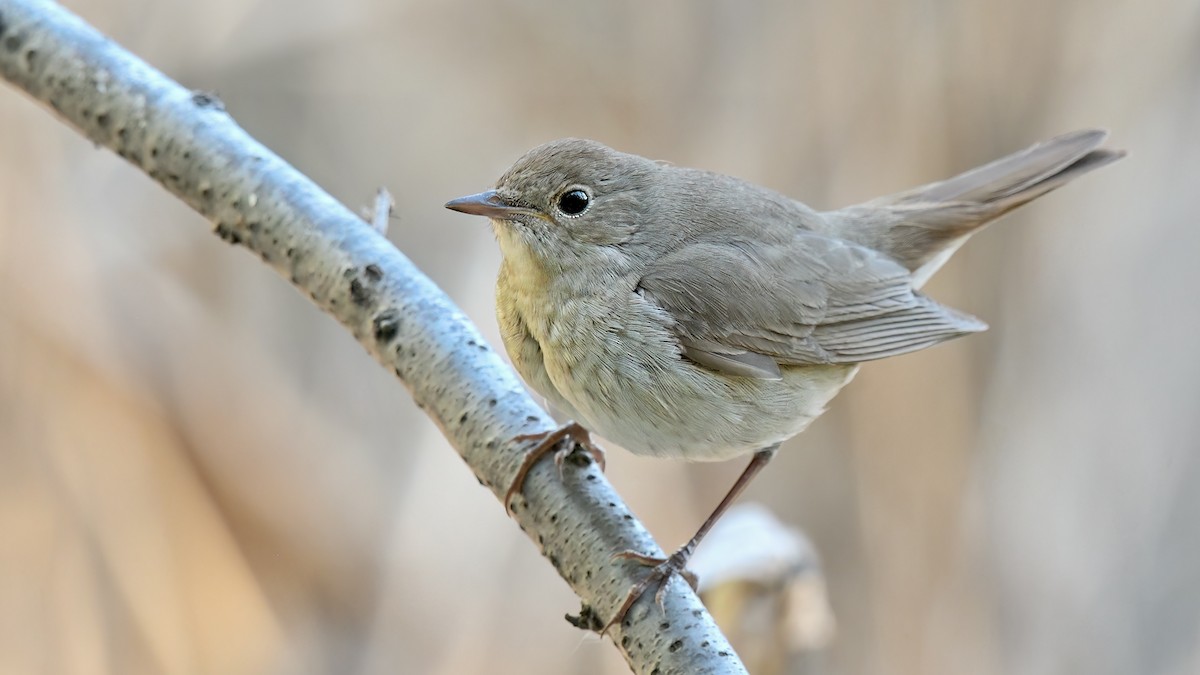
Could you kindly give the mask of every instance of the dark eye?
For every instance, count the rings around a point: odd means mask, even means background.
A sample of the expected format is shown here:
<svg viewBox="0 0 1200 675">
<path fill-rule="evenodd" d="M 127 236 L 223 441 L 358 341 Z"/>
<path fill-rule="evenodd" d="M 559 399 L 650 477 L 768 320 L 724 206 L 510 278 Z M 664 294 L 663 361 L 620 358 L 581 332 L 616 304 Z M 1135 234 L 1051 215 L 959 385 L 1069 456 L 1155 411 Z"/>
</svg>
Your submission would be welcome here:
<svg viewBox="0 0 1200 675">
<path fill-rule="evenodd" d="M 567 192 L 559 197 L 557 206 L 565 215 L 574 216 L 582 214 L 588 207 L 590 203 L 590 197 L 587 192 L 579 189 L 575 189 Z"/>
</svg>

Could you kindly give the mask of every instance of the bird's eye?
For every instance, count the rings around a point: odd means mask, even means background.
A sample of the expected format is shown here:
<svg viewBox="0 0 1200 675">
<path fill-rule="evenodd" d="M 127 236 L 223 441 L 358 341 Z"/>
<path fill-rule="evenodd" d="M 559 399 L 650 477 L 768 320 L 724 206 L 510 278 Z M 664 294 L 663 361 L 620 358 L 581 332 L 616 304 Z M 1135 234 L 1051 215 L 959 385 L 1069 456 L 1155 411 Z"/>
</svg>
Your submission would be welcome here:
<svg viewBox="0 0 1200 675">
<path fill-rule="evenodd" d="M 567 216 L 576 216 L 581 214 L 587 209 L 590 204 L 590 196 L 584 190 L 578 189 L 573 189 L 563 194 L 559 197 L 557 205 L 559 210 Z"/>
</svg>

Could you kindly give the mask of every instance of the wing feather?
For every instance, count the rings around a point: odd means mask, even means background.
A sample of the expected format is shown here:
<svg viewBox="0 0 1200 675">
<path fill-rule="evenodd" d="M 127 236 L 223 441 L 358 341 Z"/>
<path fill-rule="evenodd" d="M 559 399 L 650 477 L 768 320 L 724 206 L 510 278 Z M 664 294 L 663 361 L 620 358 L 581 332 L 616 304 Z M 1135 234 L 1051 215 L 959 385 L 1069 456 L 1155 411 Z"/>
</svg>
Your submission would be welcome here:
<svg viewBox="0 0 1200 675">
<path fill-rule="evenodd" d="M 765 243 L 750 241 L 696 241 L 651 263 L 639 285 L 640 292 L 672 316 L 685 355 L 698 364 L 728 374 L 766 379 L 781 378 L 780 366 L 857 363 L 915 351 L 964 334 L 987 328 L 977 319 L 942 306 L 913 289 L 909 270 L 884 255 L 856 244 L 798 229 L 791 241 Z"/>
</svg>

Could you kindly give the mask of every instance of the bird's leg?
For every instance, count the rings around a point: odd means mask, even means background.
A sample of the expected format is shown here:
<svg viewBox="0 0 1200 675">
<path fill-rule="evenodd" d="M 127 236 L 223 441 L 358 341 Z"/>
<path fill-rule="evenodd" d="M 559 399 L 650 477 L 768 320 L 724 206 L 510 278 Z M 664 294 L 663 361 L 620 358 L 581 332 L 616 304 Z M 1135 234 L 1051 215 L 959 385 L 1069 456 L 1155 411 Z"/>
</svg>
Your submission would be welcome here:
<svg viewBox="0 0 1200 675">
<path fill-rule="evenodd" d="M 652 568 L 646 578 L 631 589 L 625 601 L 601 632 L 601 636 L 624 618 L 635 602 L 653 585 L 659 585 L 655 598 L 661 609 L 664 601 L 666 587 L 671 575 L 680 574 L 695 591 L 697 587 L 697 577 L 686 569 L 687 562 L 700 542 L 754 477 L 773 457 L 779 446 L 775 445 L 755 453 L 751 461 L 716 508 L 687 543 L 667 558 L 648 556 L 632 551 L 617 553 L 612 557 L 632 560 Z"/>
<path fill-rule="evenodd" d="M 527 453 L 523 462 L 505 495 L 504 503 L 508 516 L 512 515 L 511 501 L 522 489 L 528 473 L 539 460 L 552 451 L 555 453 L 554 460 L 561 479 L 563 462 L 573 451 L 576 443 L 583 448 L 600 467 L 602 472 L 606 466 L 604 452 L 593 443 L 587 430 L 576 422 L 571 421 L 552 431 L 516 436 L 513 440 L 517 442 L 534 442 L 535 444 Z M 569 439 L 572 443 L 557 447 L 565 439 Z"/>
</svg>

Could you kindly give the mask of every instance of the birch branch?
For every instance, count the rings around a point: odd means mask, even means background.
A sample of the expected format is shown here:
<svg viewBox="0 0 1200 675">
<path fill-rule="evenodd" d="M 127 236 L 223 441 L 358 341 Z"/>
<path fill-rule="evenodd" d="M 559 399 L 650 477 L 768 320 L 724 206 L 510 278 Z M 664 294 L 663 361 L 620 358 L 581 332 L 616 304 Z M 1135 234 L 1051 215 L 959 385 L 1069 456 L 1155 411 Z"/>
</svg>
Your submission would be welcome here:
<svg viewBox="0 0 1200 675">
<path fill-rule="evenodd" d="M 214 96 L 187 90 L 127 52 L 56 4 L 39 0 L 0 0 L 0 76 L 55 112 L 88 139 L 119 154 L 213 223 L 216 235 L 255 254 L 347 328 L 383 366 L 393 371 L 411 392 L 415 401 L 439 426 L 482 484 L 501 498 L 519 466 L 524 448 L 511 442 L 516 435 L 552 430 L 555 421 L 534 403 L 514 375 L 454 304 L 379 233 L 238 127 Z M 530 474 L 514 518 L 583 602 L 579 623 L 595 631 L 615 611 L 644 570 L 635 564 L 611 561 L 612 553 L 626 549 L 662 553 L 595 466 L 580 458 L 559 479 L 552 462 L 543 462 Z M 642 600 L 611 634 L 632 669 L 639 673 L 744 673 L 744 668 L 688 585 L 674 578 L 666 596 L 664 614 L 650 600 Z"/>
</svg>

